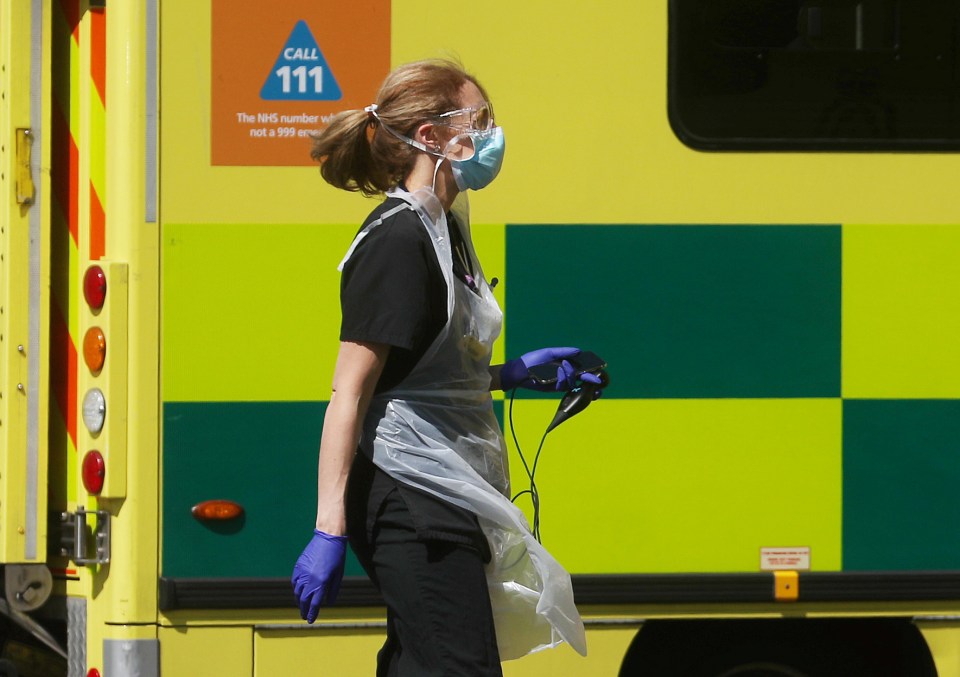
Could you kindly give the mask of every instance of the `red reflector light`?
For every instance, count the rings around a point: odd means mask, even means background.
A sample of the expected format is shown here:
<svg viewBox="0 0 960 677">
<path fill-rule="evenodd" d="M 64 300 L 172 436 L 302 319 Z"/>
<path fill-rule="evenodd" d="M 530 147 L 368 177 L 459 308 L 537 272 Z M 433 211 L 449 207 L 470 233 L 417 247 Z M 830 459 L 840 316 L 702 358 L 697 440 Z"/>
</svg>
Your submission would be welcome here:
<svg viewBox="0 0 960 677">
<path fill-rule="evenodd" d="M 105 273 L 99 265 L 92 265 L 87 270 L 84 276 L 83 289 L 84 287 L 84 297 L 89 306 L 95 310 L 100 310 L 104 304 L 107 286 Z"/>
<path fill-rule="evenodd" d="M 234 519 L 242 515 L 244 511 L 242 506 L 235 502 L 229 500 L 215 499 L 201 502 L 193 506 L 191 510 L 192 515 L 197 519 L 202 520 L 227 520 Z"/>
<path fill-rule="evenodd" d="M 94 668 L 90 668 L 88 672 L 87 673 L 87 677 L 101 677 L 101 674 L 98 669 Z"/>
<path fill-rule="evenodd" d="M 103 487 L 105 475 L 105 463 L 101 453 L 95 449 L 85 454 L 82 465 L 82 481 L 85 488 L 89 493 L 96 495 L 100 493 Z"/>
</svg>

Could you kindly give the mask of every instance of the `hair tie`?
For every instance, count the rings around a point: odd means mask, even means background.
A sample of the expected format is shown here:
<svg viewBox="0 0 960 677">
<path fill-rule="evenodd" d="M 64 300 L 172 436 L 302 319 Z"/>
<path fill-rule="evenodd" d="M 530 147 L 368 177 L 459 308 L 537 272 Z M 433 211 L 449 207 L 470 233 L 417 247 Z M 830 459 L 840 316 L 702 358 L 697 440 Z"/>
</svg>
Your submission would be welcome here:
<svg viewBox="0 0 960 677">
<path fill-rule="evenodd" d="M 368 144 L 372 144 L 377 127 L 376 128 L 376 123 L 380 120 L 376 112 L 378 106 L 374 103 L 364 108 L 364 110 L 367 114 L 367 120 L 365 126 L 367 140 Z"/>
</svg>

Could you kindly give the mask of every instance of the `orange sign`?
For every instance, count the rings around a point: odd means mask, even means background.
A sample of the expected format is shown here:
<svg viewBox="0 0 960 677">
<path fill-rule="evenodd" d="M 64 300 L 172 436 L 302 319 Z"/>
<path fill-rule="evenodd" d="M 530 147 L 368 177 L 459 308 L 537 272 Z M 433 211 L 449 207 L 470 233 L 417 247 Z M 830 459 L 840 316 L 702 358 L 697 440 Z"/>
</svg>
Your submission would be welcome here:
<svg viewBox="0 0 960 677">
<path fill-rule="evenodd" d="M 390 0 L 286 0 L 269 3 L 246 0 L 212 0 L 211 165 L 282 166 L 314 164 L 310 157 L 310 132 L 322 128 L 336 112 L 363 107 L 373 102 L 377 89 L 390 68 Z"/>
</svg>

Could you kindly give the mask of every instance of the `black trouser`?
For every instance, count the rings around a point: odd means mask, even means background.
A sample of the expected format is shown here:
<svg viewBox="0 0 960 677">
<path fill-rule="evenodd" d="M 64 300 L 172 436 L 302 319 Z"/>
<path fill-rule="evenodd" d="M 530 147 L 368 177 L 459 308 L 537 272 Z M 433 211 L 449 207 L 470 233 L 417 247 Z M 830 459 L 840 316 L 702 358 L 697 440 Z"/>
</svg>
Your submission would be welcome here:
<svg viewBox="0 0 960 677">
<path fill-rule="evenodd" d="M 350 528 L 350 543 L 360 562 L 383 596 L 387 606 L 387 640 L 377 656 L 377 677 L 498 677 L 502 675 L 489 596 L 481 553 L 475 547 L 441 540 L 419 540 L 410 513 L 399 491 L 393 489 L 382 501 L 370 539 L 362 524 Z"/>
</svg>

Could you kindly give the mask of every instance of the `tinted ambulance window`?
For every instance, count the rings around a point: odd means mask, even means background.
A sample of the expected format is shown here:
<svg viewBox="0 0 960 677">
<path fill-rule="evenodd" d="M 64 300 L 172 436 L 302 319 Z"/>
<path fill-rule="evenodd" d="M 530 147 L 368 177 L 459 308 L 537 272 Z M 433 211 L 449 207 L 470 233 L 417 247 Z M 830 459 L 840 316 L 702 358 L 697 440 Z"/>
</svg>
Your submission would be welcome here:
<svg viewBox="0 0 960 677">
<path fill-rule="evenodd" d="M 699 149 L 838 150 L 960 150 L 960 0 L 670 0 L 669 111 L 674 132 L 687 144 Z"/>
</svg>

